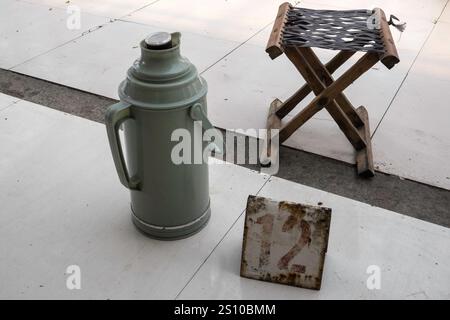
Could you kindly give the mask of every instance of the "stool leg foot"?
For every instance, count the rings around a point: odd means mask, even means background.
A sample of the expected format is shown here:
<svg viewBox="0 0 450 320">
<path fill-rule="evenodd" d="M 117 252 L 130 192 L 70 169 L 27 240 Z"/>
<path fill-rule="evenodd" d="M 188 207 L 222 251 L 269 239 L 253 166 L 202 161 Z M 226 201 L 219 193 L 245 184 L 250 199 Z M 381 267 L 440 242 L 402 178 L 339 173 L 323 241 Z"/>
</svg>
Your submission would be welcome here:
<svg viewBox="0 0 450 320">
<path fill-rule="evenodd" d="M 356 163 L 358 175 L 365 177 L 374 177 L 375 173 L 373 161 L 372 149 L 370 131 L 368 113 L 366 109 L 361 105 L 356 111 L 364 123 L 364 125 L 358 128 L 359 133 L 364 139 L 366 143 L 366 147 L 356 152 Z"/>
</svg>

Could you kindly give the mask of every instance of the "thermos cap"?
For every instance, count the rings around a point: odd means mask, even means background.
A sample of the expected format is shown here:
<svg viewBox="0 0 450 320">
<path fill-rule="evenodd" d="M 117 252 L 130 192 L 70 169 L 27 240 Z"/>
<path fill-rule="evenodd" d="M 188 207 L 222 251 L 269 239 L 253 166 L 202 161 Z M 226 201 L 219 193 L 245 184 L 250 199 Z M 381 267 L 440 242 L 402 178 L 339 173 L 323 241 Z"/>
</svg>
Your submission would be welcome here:
<svg viewBox="0 0 450 320">
<path fill-rule="evenodd" d="M 181 46 L 180 41 L 181 34 L 177 32 L 169 34 L 161 32 L 156 34 L 152 34 L 145 38 L 140 42 L 141 54 L 134 62 L 128 70 L 126 78 L 121 84 L 119 88 L 119 96 L 121 100 L 137 107 L 155 110 L 172 110 L 180 108 L 185 109 L 204 99 L 207 92 L 207 86 L 206 81 L 199 76 L 196 68 L 188 59 L 181 56 L 180 49 Z"/>
<path fill-rule="evenodd" d="M 145 42 L 148 48 L 157 50 L 160 49 L 167 49 L 172 47 L 172 37 L 170 33 L 166 32 L 157 32 L 150 35 L 145 38 Z"/>
</svg>

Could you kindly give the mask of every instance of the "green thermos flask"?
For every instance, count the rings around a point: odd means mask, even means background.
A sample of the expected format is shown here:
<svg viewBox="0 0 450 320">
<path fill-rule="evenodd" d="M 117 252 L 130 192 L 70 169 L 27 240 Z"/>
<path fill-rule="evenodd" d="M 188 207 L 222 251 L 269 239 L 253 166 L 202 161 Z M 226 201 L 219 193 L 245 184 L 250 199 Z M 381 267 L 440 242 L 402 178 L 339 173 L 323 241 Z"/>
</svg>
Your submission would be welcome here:
<svg viewBox="0 0 450 320">
<path fill-rule="evenodd" d="M 131 191 L 131 210 L 132 220 L 136 226 L 150 236 L 159 239 L 177 239 L 186 237 L 197 232 L 206 225 L 210 217 L 210 206 L 208 172 L 208 163 L 202 159 L 200 163 L 189 162 L 177 163 L 173 162 L 173 149 L 179 142 L 172 139 L 173 132 L 178 129 L 184 129 L 194 137 L 195 126 L 200 123 L 203 131 L 214 128 L 207 117 L 207 106 L 206 101 L 207 85 L 204 79 L 200 77 L 194 65 L 180 55 L 180 33 L 170 33 L 160 32 L 149 36 L 140 43 L 141 55 L 128 70 L 127 77 L 119 86 L 120 102 L 109 107 L 106 113 L 106 128 L 114 162 L 121 183 Z M 123 140 L 121 144 L 119 127 L 123 129 Z M 201 141 L 201 149 L 207 145 Z"/>
</svg>

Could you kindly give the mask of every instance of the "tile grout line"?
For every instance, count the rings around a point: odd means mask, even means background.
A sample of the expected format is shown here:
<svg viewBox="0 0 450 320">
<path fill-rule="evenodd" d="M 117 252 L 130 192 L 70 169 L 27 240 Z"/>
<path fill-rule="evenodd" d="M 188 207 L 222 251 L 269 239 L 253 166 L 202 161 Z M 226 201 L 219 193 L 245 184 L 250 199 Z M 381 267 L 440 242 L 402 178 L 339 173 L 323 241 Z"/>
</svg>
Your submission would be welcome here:
<svg viewBox="0 0 450 320">
<path fill-rule="evenodd" d="M 234 227 L 237 223 L 246 210 L 247 209 L 243 209 L 239 215 L 230 227 L 220 239 L 218 242 L 200 265 L 195 271 L 183 287 L 178 293 L 175 297 L 174 300 L 178 300 L 178 299 L 181 294 L 192 281 L 200 270 L 223 241 Z M 256 193 L 257 196 L 266 185 L 272 177 L 272 175 L 269 175 L 267 179 L 262 185 Z"/>
<path fill-rule="evenodd" d="M 271 20 L 270 22 L 265 25 L 259 30 L 256 32 L 243 42 L 241 43 L 226 54 L 218 60 L 207 67 L 202 71 L 199 74 L 201 75 L 213 67 L 221 61 L 230 55 L 238 49 L 249 42 L 250 40 L 259 34 L 265 29 L 274 23 L 275 20 Z M 300 1 L 294 1 L 294 5 L 296 5 L 300 3 Z"/>
<path fill-rule="evenodd" d="M 36 55 L 17 64 L 13 66 L 6 69 L 7 70 L 12 71 L 16 71 L 12 70 L 22 65 L 31 61 L 32 60 L 47 54 L 66 45 L 83 37 L 94 32 L 103 28 L 109 24 L 113 23 L 117 20 L 111 19 L 103 24 L 97 25 L 90 28 L 74 38 L 71 39 L 46 51 Z"/>
<path fill-rule="evenodd" d="M 95 16 L 113 20 L 118 20 L 128 15 L 130 15 L 155 3 L 160 1 L 162 0 L 153 0 L 153 1 L 136 9 L 133 9 L 122 16 L 115 18 L 112 16 L 104 15 L 100 15 L 94 11 L 89 10 L 85 13 Z M 54 8 L 63 10 L 67 9 L 67 7 L 72 4 L 68 1 L 63 5 L 54 5 L 43 3 L 34 2 L 29 0 L 15 0 L 22 3 L 23 3 L 49 8 Z"/>
<path fill-rule="evenodd" d="M 268 27 L 273 24 L 275 20 L 271 20 L 270 22 L 265 25 L 259 30 L 243 42 L 238 45 L 238 46 L 234 48 L 226 54 L 221 58 L 209 66 L 199 73 L 201 75 L 213 67 L 221 61 L 230 55 L 241 47 L 246 44 L 252 39 L 259 34 Z M 300 3 L 300 1 L 294 1 L 294 6 Z"/>
<path fill-rule="evenodd" d="M 34 59 L 51 52 L 74 41 L 75 41 L 86 35 L 101 29 L 109 23 L 112 23 L 120 19 L 107 16 L 102 16 L 94 13 L 88 12 L 89 15 L 95 16 L 101 18 L 108 19 L 110 20 L 100 25 L 96 25 L 83 32 L 79 35 L 59 45 L 37 55 L 23 61 L 13 66 L 5 69 L 7 70 L 11 70 L 20 66 Z M 55 8 L 60 10 L 64 10 L 67 6 L 53 6 L 45 4 L 37 3 L 25 0 L 18 0 L 18 2 L 49 8 Z M 156 0 L 148 4 L 125 15 L 125 16 L 129 14 L 133 13 L 161 0 Z"/>
<path fill-rule="evenodd" d="M 436 25 L 439 22 L 447 22 L 445 21 L 440 21 L 442 16 L 446 9 L 450 1 L 450 0 L 447 0 L 447 1 L 439 16 L 436 20 Z"/>
<path fill-rule="evenodd" d="M 229 40 L 222 38 L 218 38 L 210 36 L 205 35 L 200 33 L 187 31 L 187 33 L 200 36 L 207 38 L 226 41 L 231 42 L 238 43 L 238 45 L 218 60 L 199 73 L 201 75 L 208 70 L 225 58 L 253 38 L 274 22 L 273 20 L 265 25 L 259 30 L 253 34 L 247 39 L 240 43 L 237 41 Z M 137 24 L 145 26 L 154 27 L 156 28 L 157 26 L 137 21 L 123 19 L 126 17 L 132 15 L 132 14 L 145 8 L 162 0 L 157 0 L 144 6 L 129 13 L 116 19 L 117 20 L 122 22 L 131 23 Z M 293 5 L 297 5 L 301 1 L 295 1 Z"/>
<path fill-rule="evenodd" d="M 88 14 L 97 16 L 102 18 L 109 19 L 109 21 L 99 25 L 93 27 L 83 32 L 78 36 L 61 44 L 42 53 L 38 54 L 7 69 L 11 71 L 16 68 L 34 59 L 44 55 L 53 51 L 68 44 L 81 38 L 89 34 L 101 29 L 109 24 L 111 24 L 117 21 L 125 21 L 121 19 L 136 12 L 154 4 L 161 0 L 156 0 L 147 4 L 124 15 L 117 18 L 110 17 L 106 16 L 100 16 L 92 13 L 88 13 Z M 19 1 L 30 4 L 36 4 L 25 0 L 19 0 Z M 40 4 L 35 5 L 39 5 L 52 8 L 51 6 Z M 60 9 L 63 9 L 63 7 L 56 7 Z"/>
<path fill-rule="evenodd" d="M 160 0 L 155 0 L 139 8 L 135 9 L 130 12 L 126 13 L 126 14 L 115 19 L 116 20 L 120 20 L 121 22 L 123 18 L 131 15 L 139 11 L 156 3 L 162 1 Z"/>
<path fill-rule="evenodd" d="M 260 33 L 274 22 L 275 21 L 271 21 L 243 42 L 241 43 L 223 56 L 215 62 L 210 65 L 204 69 L 204 70 L 199 73 L 201 75 L 216 65 L 221 61 L 233 53 L 244 45 L 248 43 L 249 41 Z"/>
<path fill-rule="evenodd" d="M 34 5 L 49 8 L 64 9 L 64 7 L 59 5 L 53 5 L 53 6 L 48 4 L 35 2 L 28 0 L 16 0 L 17 2 L 24 3 L 31 5 Z"/>
<path fill-rule="evenodd" d="M 232 49 L 217 60 L 200 72 L 199 71 L 199 75 L 201 75 L 238 49 L 244 45 L 249 41 L 256 36 L 273 23 L 273 21 L 271 21 L 253 34 L 248 38 L 242 42 L 235 41 L 222 38 L 218 38 L 210 36 L 195 32 L 187 31 L 185 32 L 190 34 L 200 36 L 205 38 L 219 40 L 237 44 L 237 46 Z M 123 19 L 125 16 L 122 17 L 115 20 L 126 23 L 130 23 L 148 27 L 153 27 L 158 28 L 158 26 L 153 25 L 146 23 L 135 21 Z M 166 29 L 165 27 L 160 29 Z"/>
<path fill-rule="evenodd" d="M 128 13 L 118 18 L 102 17 L 111 20 L 107 22 L 93 27 L 87 30 L 78 36 L 59 45 L 46 51 L 36 55 L 11 67 L 7 68 L 7 70 L 14 71 L 14 69 L 30 61 L 53 51 L 68 44 L 81 38 L 86 35 L 101 29 L 109 24 L 119 21 L 122 22 L 133 23 L 151 27 L 153 25 L 150 25 L 133 21 L 125 20 L 123 19 L 126 17 L 158 2 L 162 0 L 156 0 L 152 2 Z M 273 23 L 273 19 L 272 21 L 265 25 L 259 30 L 253 34 L 247 39 L 238 45 L 230 51 L 213 63 L 205 68 L 204 70 L 198 73 L 201 75 L 245 44 Z M 22 2 L 29 3 L 29 2 L 23 0 L 19 0 Z M 204 36 L 204 35 L 193 33 L 199 35 Z"/>
<path fill-rule="evenodd" d="M 149 27 L 157 29 L 160 28 L 160 30 L 165 31 L 166 31 L 171 28 L 161 27 L 159 27 L 156 25 L 146 23 L 142 22 L 123 19 L 123 17 L 117 19 L 115 20 L 123 23 L 134 24 L 145 27 Z M 237 44 L 240 44 L 240 42 L 231 40 L 229 40 L 222 38 L 215 37 L 208 35 L 202 34 L 197 32 L 189 31 L 178 31 L 181 33 L 187 33 L 191 35 L 195 35 L 201 37 L 209 39 L 224 41 Z"/>
<path fill-rule="evenodd" d="M 407 71 L 406 75 L 405 75 L 396 91 L 387 108 L 383 114 L 381 118 L 373 132 L 371 136 L 372 140 L 376 133 L 381 124 L 391 107 L 402 87 L 414 65 L 415 65 L 416 61 L 422 52 L 429 39 L 433 33 L 437 24 L 439 21 L 442 15 L 450 0 L 447 0 L 447 1 L 441 12 L 433 25 L 431 30 L 427 36 L 410 66 Z"/>
<path fill-rule="evenodd" d="M 21 101 L 22 101 L 22 99 L 18 99 L 10 103 L 2 108 L 0 108 L 0 113 L 2 113 L 14 105 Z"/>
</svg>

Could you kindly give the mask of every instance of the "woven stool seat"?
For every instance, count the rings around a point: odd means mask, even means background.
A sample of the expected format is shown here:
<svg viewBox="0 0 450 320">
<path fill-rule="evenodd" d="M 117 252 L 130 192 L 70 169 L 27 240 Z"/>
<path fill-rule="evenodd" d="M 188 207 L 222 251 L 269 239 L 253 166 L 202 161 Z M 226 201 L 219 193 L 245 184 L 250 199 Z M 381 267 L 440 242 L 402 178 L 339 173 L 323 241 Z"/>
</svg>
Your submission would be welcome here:
<svg viewBox="0 0 450 320">
<path fill-rule="evenodd" d="M 386 50 L 383 43 L 376 12 L 369 10 L 347 10 L 343 11 L 331 10 L 317 10 L 294 7 L 288 12 L 287 17 L 282 35 L 282 42 L 283 46 L 315 47 L 327 49 L 340 50 L 362 51 L 379 52 L 384 53 Z"/>
</svg>

